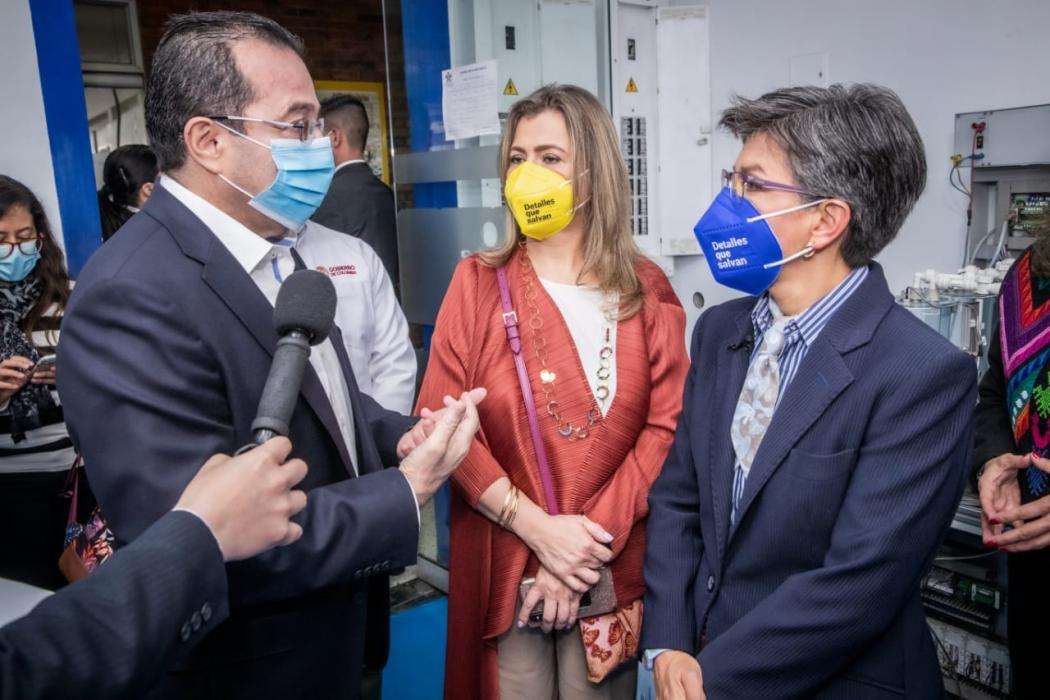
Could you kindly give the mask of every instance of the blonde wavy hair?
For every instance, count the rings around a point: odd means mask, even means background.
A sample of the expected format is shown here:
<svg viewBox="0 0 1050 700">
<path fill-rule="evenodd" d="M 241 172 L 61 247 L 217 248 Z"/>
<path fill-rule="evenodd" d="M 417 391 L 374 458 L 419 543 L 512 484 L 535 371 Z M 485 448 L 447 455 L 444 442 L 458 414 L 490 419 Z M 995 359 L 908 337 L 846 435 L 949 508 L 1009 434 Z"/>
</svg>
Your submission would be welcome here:
<svg viewBox="0 0 1050 700">
<path fill-rule="evenodd" d="M 518 123 L 524 118 L 530 118 L 549 110 L 558 112 L 565 118 L 572 153 L 575 202 L 587 201 L 575 214 L 585 219 L 584 262 L 580 277 L 593 274 L 602 292 L 619 294 L 619 319 L 624 320 L 636 315 L 643 304 L 643 291 L 635 266 L 639 252 L 632 237 L 630 226 L 630 199 L 627 174 L 619 146 L 619 139 L 610 114 L 591 92 L 572 85 L 547 85 L 515 103 L 510 110 L 500 146 L 499 163 L 501 183 L 505 185 L 510 163 L 510 153 Z M 520 230 L 508 209 L 505 216 L 505 239 L 501 245 L 479 253 L 482 263 L 492 267 L 502 266 L 512 258 L 522 239 Z"/>
</svg>

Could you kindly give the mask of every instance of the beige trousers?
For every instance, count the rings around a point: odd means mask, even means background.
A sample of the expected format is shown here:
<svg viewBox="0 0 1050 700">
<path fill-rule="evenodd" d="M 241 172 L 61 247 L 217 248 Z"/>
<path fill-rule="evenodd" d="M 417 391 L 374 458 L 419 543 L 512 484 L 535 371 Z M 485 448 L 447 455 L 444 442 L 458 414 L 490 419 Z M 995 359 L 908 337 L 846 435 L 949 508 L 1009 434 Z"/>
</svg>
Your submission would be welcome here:
<svg viewBox="0 0 1050 700">
<path fill-rule="evenodd" d="M 538 628 L 526 627 L 518 630 L 516 619 L 510 631 L 499 639 L 498 650 L 500 700 L 634 700 L 637 680 L 637 664 L 624 664 L 598 685 L 588 682 L 583 646 L 578 624 L 567 630 L 545 634 Z"/>
</svg>

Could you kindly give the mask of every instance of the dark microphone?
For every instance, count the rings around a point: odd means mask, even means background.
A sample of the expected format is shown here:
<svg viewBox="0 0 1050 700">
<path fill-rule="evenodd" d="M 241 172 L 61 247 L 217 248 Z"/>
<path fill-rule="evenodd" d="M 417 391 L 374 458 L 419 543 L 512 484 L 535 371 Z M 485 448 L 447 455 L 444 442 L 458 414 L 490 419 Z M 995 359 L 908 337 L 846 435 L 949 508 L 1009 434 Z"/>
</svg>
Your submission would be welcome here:
<svg viewBox="0 0 1050 700">
<path fill-rule="evenodd" d="M 273 323 L 279 339 L 275 349 L 271 366 L 262 394 L 255 419 L 251 426 L 254 443 L 261 444 L 275 436 L 286 436 L 299 393 L 303 375 L 311 351 L 309 346 L 319 344 L 327 338 L 333 323 L 336 306 L 336 294 L 334 286 L 328 276 L 313 270 L 298 270 L 289 276 L 281 286 L 274 306 Z"/>
<path fill-rule="evenodd" d="M 735 351 L 743 349 L 750 351 L 753 349 L 754 340 L 753 335 L 749 334 L 739 341 L 735 343 L 728 345 L 727 349 L 731 351 Z"/>
</svg>

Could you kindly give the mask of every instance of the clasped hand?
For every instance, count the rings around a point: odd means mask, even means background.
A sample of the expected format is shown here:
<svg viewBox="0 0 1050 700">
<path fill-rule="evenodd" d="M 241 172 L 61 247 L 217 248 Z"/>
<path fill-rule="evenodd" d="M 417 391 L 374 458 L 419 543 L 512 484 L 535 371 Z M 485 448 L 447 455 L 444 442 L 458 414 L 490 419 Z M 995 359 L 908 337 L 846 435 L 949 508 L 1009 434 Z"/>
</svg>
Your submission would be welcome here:
<svg viewBox="0 0 1050 700">
<path fill-rule="evenodd" d="M 1050 495 L 1022 505 L 1018 470 L 1031 467 L 1050 473 L 1050 460 L 1033 454 L 1019 455 L 1007 453 L 988 461 L 985 465 L 978 486 L 982 510 L 982 531 L 985 544 L 1011 553 L 1041 549 L 1050 545 Z M 1011 526 L 1010 530 L 1004 529 L 1007 524 Z"/>
</svg>

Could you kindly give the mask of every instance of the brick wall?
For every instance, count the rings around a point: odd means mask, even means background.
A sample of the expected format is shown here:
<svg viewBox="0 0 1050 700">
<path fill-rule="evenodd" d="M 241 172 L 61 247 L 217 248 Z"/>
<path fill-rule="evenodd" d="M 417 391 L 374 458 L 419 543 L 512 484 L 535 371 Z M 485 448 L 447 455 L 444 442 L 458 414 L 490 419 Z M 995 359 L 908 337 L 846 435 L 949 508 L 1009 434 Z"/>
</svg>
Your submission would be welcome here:
<svg viewBox="0 0 1050 700">
<path fill-rule="evenodd" d="M 362 81 L 387 83 L 384 49 L 382 0 L 149 0 L 137 3 L 143 54 L 147 72 L 168 15 L 197 10 L 243 10 L 256 12 L 277 21 L 304 40 L 306 47 L 306 62 L 314 80 Z M 400 26 L 400 0 L 386 0 L 387 5 L 392 69 L 390 92 L 387 97 L 393 111 L 393 134 L 399 151 L 408 146 L 408 120 Z"/>
</svg>

